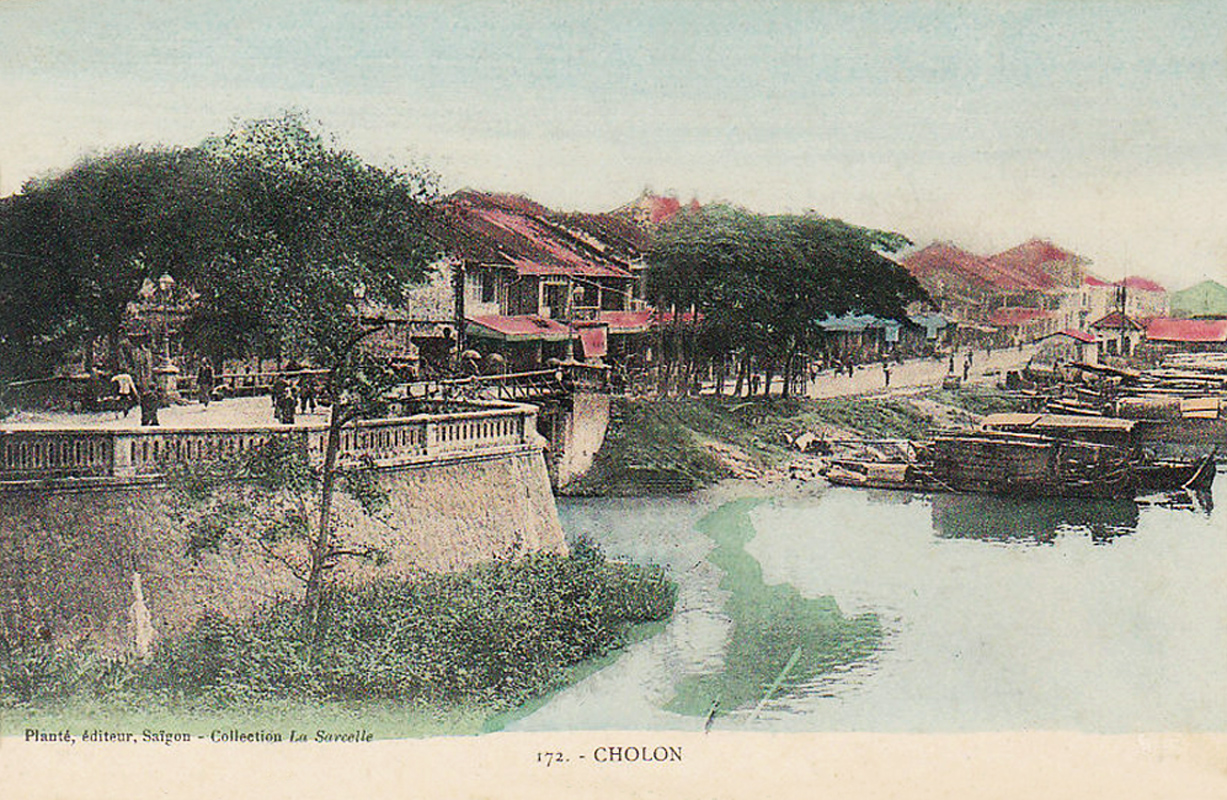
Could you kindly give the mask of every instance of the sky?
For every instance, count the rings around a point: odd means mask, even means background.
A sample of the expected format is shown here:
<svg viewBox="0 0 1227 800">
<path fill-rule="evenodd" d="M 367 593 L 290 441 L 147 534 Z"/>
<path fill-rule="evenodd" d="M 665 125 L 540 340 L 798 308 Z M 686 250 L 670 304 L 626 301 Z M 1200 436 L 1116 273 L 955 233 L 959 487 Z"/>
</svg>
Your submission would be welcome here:
<svg viewBox="0 0 1227 800">
<path fill-rule="evenodd" d="M 66 168 L 85 154 L 133 144 L 190 146 L 238 121 L 298 109 L 318 120 L 342 144 L 377 164 L 430 166 L 446 187 L 522 193 L 555 208 L 597 211 L 617 207 L 648 189 L 769 212 L 807 211 L 903 233 L 920 245 L 942 238 L 987 256 L 1038 235 L 1091 259 L 1101 277 L 1146 274 L 1177 290 L 1207 278 L 1227 281 L 1227 2 L 1170 0 L 919 2 L 900 0 L 552 2 L 400 2 L 396 0 L 243 0 L 0 0 L 0 196 L 14 193 L 28 178 Z"/>
</svg>

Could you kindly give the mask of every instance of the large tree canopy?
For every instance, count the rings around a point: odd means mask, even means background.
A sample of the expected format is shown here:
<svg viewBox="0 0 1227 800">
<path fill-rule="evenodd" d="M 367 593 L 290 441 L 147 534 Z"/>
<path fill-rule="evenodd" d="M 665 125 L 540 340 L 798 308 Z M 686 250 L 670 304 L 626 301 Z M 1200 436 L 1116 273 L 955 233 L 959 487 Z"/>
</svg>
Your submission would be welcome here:
<svg viewBox="0 0 1227 800">
<path fill-rule="evenodd" d="M 229 133 L 192 148 L 131 148 L 86 158 L 63 173 L 29 182 L 21 193 L 0 204 L 0 296 L 6 308 L 0 320 L 1 371 L 7 374 L 45 374 L 47 366 L 91 338 L 118 334 L 127 302 L 135 300 L 143 281 L 168 273 L 200 295 L 185 333 L 194 348 L 220 355 L 255 350 L 293 354 L 329 367 L 343 360 L 359 331 L 359 302 L 398 303 L 405 285 L 422 279 L 434 254 L 425 223 L 436 182 L 433 174 L 372 166 L 328 141 L 298 114 L 238 124 Z"/>
<path fill-rule="evenodd" d="M 407 285 L 422 281 L 438 249 L 427 236 L 429 204 L 437 189 L 433 174 L 369 166 L 352 153 L 332 147 L 296 114 L 280 118 L 247 123 L 201 146 L 217 166 L 222 183 L 228 234 L 219 252 L 202 263 L 196 282 L 203 314 L 198 321 L 197 334 L 221 344 L 242 336 L 249 345 L 276 346 L 280 351 L 308 357 L 321 366 L 334 367 L 349 357 L 355 338 L 361 336 L 359 306 L 365 303 L 398 305 Z"/>
<path fill-rule="evenodd" d="M 903 235 L 863 228 L 812 214 L 765 216 L 721 204 L 677 216 L 657 231 L 649 257 L 649 292 L 662 310 L 674 309 L 680 351 L 692 361 L 705 354 L 742 350 L 765 365 L 785 363 L 790 356 L 808 345 L 816 320 L 852 312 L 901 319 L 906 303 L 927 297 L 917 282 L 902 267 L 883 255 L 909 244 Z"/>
<path fill-rule="evenodd" d="M 0 291 L 6 310 L 0 317 L 0 338 L 5 374 L 40 374 L 90 338 L 117 334 L 121 328 L 127 302 L 135 299 L 144 280 L 166 272 L 189 273 L 212 254 L 223 227 L 216 224 L 220 199 L 209 160 L 196 150 L 174 149 L 149 150 L 135 147 L 85 159 L 62 174 L 33 180 L 0 207 Z"/>
<path fill-rule="evenodd" d="M 0 208 L 0 297 L 5 303 L 0 341 L 10 357 L 38 351 L 61 354 L 77 342 L 119 332 L 125 308 L 145 281 L 168 273 L 196 294 L 186 333 L 196 349 L 215 354 L 254 350 L 301 357 L 328 371 L 332 397 L 329 432 L 322 469 L 318 524 L 301 532 L 311 541 L 306 600 L 311 617 L 317 617 L 325 570 L 346 550 L 335 538 L 330 511 L 342 427 L 351 419 L 376 409 L 393 377 L 385 366 L 363 356 L 361 341 L 372 329 L 362 320 L 364 304 L 399 305 L 407 285 L 424 279 L 437 250 L 427 234 L 436 181 L 431 173 L 375 167 L 331 144 L 299 115 L 237 124 L 228 134 L 189 149 L 130 149 L 84 160 L 62 175 L 34 182 Z M 31 365 L 24 359 L 5 359 L 8 365 Z"/>
</svg>

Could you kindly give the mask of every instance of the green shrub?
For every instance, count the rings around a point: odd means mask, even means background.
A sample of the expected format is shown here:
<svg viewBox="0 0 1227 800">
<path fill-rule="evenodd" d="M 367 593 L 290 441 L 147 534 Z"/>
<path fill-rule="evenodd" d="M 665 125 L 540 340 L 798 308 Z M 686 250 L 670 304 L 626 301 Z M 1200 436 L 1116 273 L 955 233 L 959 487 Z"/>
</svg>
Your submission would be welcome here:
<svg viewBox="0 0 1227 800">
<path fill-rule="evenodd" d="M 515 560 L 484 564 L 459 574 L 426 576 L 409 582 L 384 582 L 357 589 L 335 589 L 327 595 L 323 608 L 323 637 L 311 646 L 300 604 L 287 601 L 272 604 L 242 623 L 213 615 L 202 618 L 185 636 L 160 646 L 149 664 L 56 652 L 48 648 L 11 653 L 0 665 L 0 701 L 5 705 L 41 705 L 73 699 L 105 699 L 112 693 L 138 692 L 200 707 L 231 707 L 283 698 L 351 701 L 398 700 L 449 706 L 478 704 L 501 710 L 561 685 L 569 667 L 622 646 L 632 626 L 670 616 L 677 590 L 661 569 L 607 561 L 597 549 L 580 542 L 570 556 L 540 553 Z"/>
</svg>

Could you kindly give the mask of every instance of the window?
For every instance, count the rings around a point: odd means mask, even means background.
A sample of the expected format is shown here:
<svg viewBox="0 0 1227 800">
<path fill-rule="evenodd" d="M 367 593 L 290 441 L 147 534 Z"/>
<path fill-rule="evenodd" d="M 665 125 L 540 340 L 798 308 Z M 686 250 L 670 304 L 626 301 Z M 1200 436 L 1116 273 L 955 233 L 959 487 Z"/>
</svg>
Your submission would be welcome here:
<svg viewBox="0 0 1227 800">
<path fill-rule="evenodd" d="M 495 302 L 495 291 L 496 285 L 495 276 L 491 270 L 484 270 L 481 274 L 481 302 L 486 303 L 490 303 Z"/>
<path fill-rule="evenodd" d="M 563 318 L 567 312 L 566 301 L 567 285 L 563 283 L 546 283 L 543 287 L 543 299 L 545 308 L 540 312 L 553 318 Z"/>
</svg>

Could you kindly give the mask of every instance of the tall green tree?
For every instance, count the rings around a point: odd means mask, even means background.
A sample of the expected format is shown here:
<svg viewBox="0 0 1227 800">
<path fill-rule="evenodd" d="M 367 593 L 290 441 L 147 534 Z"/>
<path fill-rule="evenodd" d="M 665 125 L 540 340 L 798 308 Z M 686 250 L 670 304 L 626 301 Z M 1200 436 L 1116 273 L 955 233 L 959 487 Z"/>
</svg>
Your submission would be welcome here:
<svg viewBox="0 0 1227 800">
<path fill-rule="evenodd" d="M 0 325 L 0 344 L 16 352 L 23 346 L 59 353 L 98 335 L 113 335 L 121 329 L 126 304 L 135 299 L 143 282 L 168 272 L 198 295 L 184 334 L 195 349 L 218 355 L 253 351 L 302 358 L 327 371 L 333 398 L 306 589 L 307 610 L 316 617 L 325 572 L 345 550 L 333 541 L 332 506 L 342 428 L 355 418 L 380 413 L 386 390 L 396 379 L 382 363 L 365 355 L 361 344 L 374 330 L 363 318 L 363 307 L 401 305 L 407 286 L 425 279 L 439 249 L 427 234 L 438 181 L 430 171 L 376 167 L 333 143 L 301 114 L 237 123 L 229 132 L 192 148 L 160 149 L 131 148 L 85 159 L 63 174 L 32 182 L 0 208 L 0 295 L 7 303 Z"/>
<path fill-rule="evenodd" d="M 68 354 L 98 338 L 114 339 L 122 329 L 127 302 L 134 300 L 144 281 L 168 272 L 187 277 L 213 256 L 225 227 L 219 223 L 220 193 L 212 162 L 196 149 L 132 147 L 83 159 L 65 172 L 27 182 L 22 191 L 0 205 L 0 292 L 6 303 L 0 319 L 0 339 L 9 351 L 4 361 L 6 373 L 24 377 L 43 374 Z"/>
<path fill-rule="evenodd" d="M 787 369 L 792 357 L 812 343 L 815 322 L 831 314 L 866 313 L 901 319 L 906 303 L 926 298 L 922 288 L 905 270 L 884 255 L 909 243 L 903 235 L 859 227 L 813 214 L 764 216 L 721 204 L 677 217 L 658 231 L 649 255 L 649 286 L 660 307 L 684 314 L 688 322 L 677 328 L 681 340 L 688 336 L 697 342 L 682 352 L 743 352 L 743 365 L 753 361 L 767 373 L 764 391 L 769 393 L 770 377 L 777 368 Z"/>
<path fill-rule="evenodd" d="M 363 307 L 401 305 L 407 287 L 425 279 L 439 249 L 428 233 L 437 183 L 432 173 L 375 167 L 330 142 L 299 114 L 238 124 L 227 135 L 205 143 L 202 149 L 217 163 L 229 230 L 223 249 L 205 265 L 196 283 L 202 317 L 255 346 L 270 346 L 327 370 L 333 399 L 323 457 L 319 510 L 310 556 L 305 598 L 309 617 L 317 619 L 324 575 L 342 549 L 333 538 L 332 504 L 342 428 L 355 419 L 381 412 L 386 391 L 396 380 L 384 363 L 366 356 L 361 344 L 375 329 L 363 319 Z"/>
</svg>

